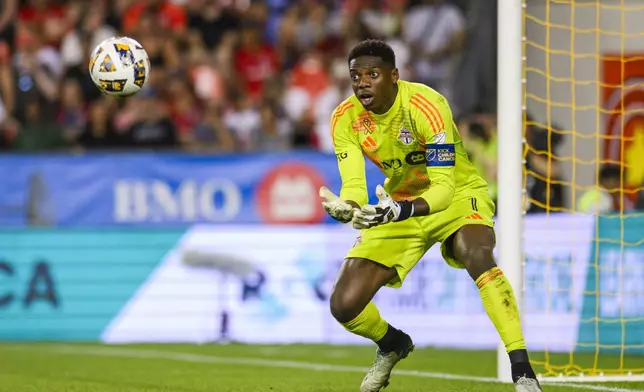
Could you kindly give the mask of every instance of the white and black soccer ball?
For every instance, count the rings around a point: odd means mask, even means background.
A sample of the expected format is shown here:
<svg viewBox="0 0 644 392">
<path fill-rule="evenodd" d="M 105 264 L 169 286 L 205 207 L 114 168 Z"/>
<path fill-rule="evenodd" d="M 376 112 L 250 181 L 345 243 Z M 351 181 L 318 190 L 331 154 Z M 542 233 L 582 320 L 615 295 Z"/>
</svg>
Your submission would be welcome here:
<svg viewBox="0 0 644 392">
<path fill-rule="evenodd" d="M 112 37 L 100 43 L 91 54 L 89 64 L 89 71 L 94 84 L 104 93 L 111 96 L 126 97 L 134 95 L 144 87 L 149 77 L 150 67 L 149 57 L 140 43 L 133 39 L 126 37 Z"/>
</svg>

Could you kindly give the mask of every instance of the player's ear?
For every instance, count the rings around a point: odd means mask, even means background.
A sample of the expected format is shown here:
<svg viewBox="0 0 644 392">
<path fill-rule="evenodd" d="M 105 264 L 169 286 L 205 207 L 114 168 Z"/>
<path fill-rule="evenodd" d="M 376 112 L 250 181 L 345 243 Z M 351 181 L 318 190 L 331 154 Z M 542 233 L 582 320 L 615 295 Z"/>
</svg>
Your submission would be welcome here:
<svg viewBox="0 0 644 392">
<path fill-rule="evenodd" d="M 396 84 L 399 79 L 399 72 L 397 68 L 393 68 L 392 73 L 392 82 Z"/>
</svg>

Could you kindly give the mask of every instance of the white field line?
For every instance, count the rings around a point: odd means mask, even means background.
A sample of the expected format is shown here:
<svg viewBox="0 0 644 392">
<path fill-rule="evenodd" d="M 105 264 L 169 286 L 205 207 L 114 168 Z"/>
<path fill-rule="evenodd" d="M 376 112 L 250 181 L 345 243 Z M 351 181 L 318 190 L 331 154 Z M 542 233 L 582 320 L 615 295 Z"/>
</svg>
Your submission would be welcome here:
<svg viewBox="0 0 644 392">
<path fill-rule="evenodd" d="M 52 353 L 59 354 L 86 355 L 104 357 L 139 358 L 172 360 L 186 362 L 265 367 L 276 368 L 286 368 L 319 371 L 361 373 L 365 373 L 370 369 L 366 367 L 335 365 L 296 361 L 289 361 L 259 358 L 237 357 L 222 357 L 198 354 L 167 351 L 104 346 L 92 347 L 77 345 L 10 345 L 2 347 L 6 349 L 17 349 L 21 350 L 28 349 L 41 350 L 45 348 Z M 436 379 L 490 383 L 499 383 L 498 379 L 491 377 L 482 377 L 445 373 L 431 372 L 412 370 L 394 370 L 392 374 L 396 375 Z M 644 392 L 644 390 L 612 387 L 606 386 L 557 382 L 556 380 L 543 380 L 542 383 L 564 388 L 611 392 Z"/>
</svg>

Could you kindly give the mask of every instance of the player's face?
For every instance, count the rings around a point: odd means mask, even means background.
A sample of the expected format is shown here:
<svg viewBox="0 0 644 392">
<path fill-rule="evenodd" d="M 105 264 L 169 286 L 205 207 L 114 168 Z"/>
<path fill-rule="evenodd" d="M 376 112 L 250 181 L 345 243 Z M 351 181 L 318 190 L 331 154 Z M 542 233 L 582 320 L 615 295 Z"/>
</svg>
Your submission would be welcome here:
<svg viewBox="0 0 644 392">
<path fill-rule="evenodd" d="M 386 113 L 394 102 L 397 91 L 396 86 L 398 78 L 398 70 L 385 63 L 380 57 L 374 56 L 364 56 L 353 59 L 349 64 L 350 76 L 354 93 L 360 101 L 365 109 L 379 114 Z"/>
</svg>

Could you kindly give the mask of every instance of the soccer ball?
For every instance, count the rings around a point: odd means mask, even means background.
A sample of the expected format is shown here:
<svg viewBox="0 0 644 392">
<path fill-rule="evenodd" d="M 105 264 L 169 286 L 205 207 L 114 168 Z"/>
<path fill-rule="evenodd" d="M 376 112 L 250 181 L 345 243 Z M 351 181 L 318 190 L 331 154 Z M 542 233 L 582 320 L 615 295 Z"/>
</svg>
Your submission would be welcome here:
<svg viewBox="0 0 644 392">
<path fill-rule="evenodd" d="M 112 37 L 100 43 L 91 54 L 89 64 L 89 70 L 92 80 L 99 90 L 110 96 L 127 97 L 138 93 L 144 86 L 149 76 L 150 68 L 149 57 L 141 45 L 136 40 L 126 37 Z"/>
</svg>

